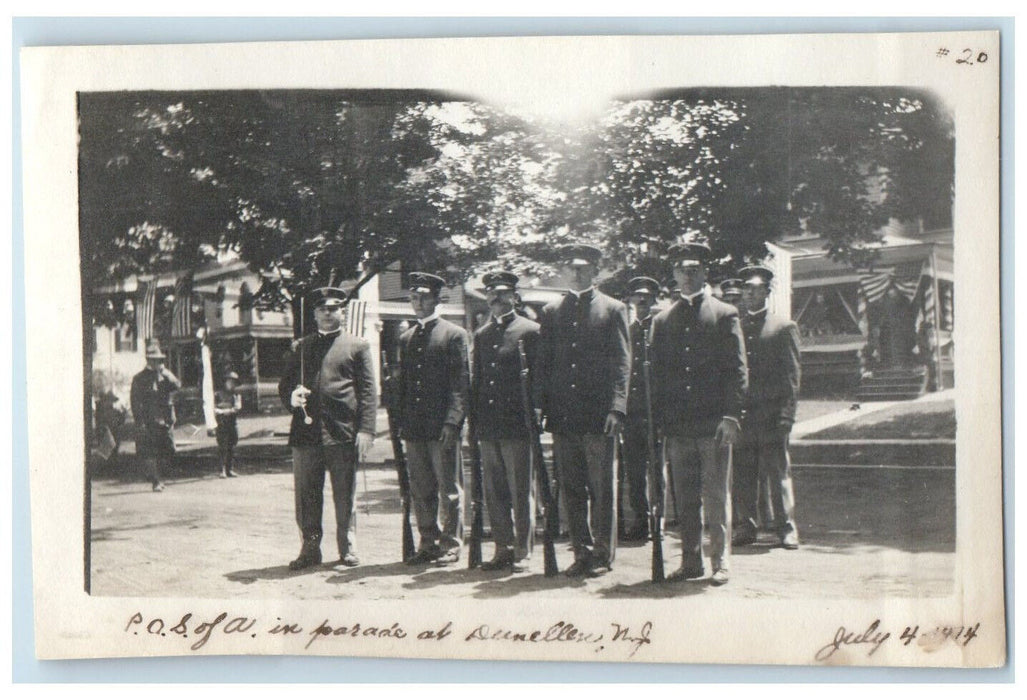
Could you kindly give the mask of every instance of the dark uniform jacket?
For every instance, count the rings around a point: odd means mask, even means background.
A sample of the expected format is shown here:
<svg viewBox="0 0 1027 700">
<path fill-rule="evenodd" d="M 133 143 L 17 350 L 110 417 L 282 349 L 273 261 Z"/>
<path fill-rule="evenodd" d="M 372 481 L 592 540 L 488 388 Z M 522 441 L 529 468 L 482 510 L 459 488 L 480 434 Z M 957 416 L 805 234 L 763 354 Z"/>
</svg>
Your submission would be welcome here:
<svg viewBox="0 0 1027 700">
<path fill-rule="evenodd" d="M 461 427 L 467 410 L 469 385 L 468 334 L 460 327 L 443 319 L 433 319 L 423 329 L 419 323 L 415 323 L 401 335 L 401 370 L 396 389 L 396 402 L 399 412 L 399 425 L 403 439 L 418 441 L 438 440 L 444 424 Z"/>
<path fill-rule="evenodd" d="M 582 294 L 580 299 L 572 293 L 565 294 L 563 298 L 546 306 L 541 317 L 540 348 L 536 380 L 542 408 L 547 418 L 546 428 L 552 433 L 583 434 L 603 433 L 606 417 L 613 410 L 625 416 L 631 369 L 631 350 L 626 306 L 593 288 Z"/>
<path fill-rule="evenodd" d="M 746 425 L 762 430 L 789 427 L 794 423 L 801 376 L 801 364 L 798 327 L 793 321 L 770 314 L 765 310 L 756 314 L 743 313 L 742 328 L 745 338 L 749 376 L 749 384 L 746 405 Z"/>
<path fill-rule="evenodd" d="M 644 425 L 647 419 L 646 396 L 644 369 L 645 350 L 644 345 L 645 332 L 647 328 L 651 334 L 653 314 L 642 321 L 637 319 L 630 324 L 630 335 L 632 351 L 632 366 L 627 407 L 627 418 L 630 423 Z"/>
<path fill-rule="evenodd" d="M 651 352 L 655 417 L 667 435 L 693 437 L 712 436 L 723 417 L 741 418 L 747 382 L 746 354 L 737 309 L 713 297 L 707 289 L 695 299 L 695 309 L 687 300 L 680 298 L 654 318 Z"/>
<path fill-rule="evenodd" d="M 478 440 L 524 439 L 528 437 L 522 397 L 518 341 L 523 341 L 529 369 L 534 367 L 538 348 L 539 324 L 511 312 L 498 320 L 494 318 L 480 328 L 474 335 L 471 392 L 471 418 Z"/>
<path fill-rule="evenodd" d="M 283 404 L 293 413 L 288 444 L 293 447 L 315 446 L 321 444 L 346 444 L 354 442 L 357 431 L 375 434 L 377 395 L 370 347 L 367 341 L 340 330 L 329 334 L 313 333 L 304 337 L 290 359 L 287 370 L 279 384 L 279 393 Z M 305 425 L 301 410 L 291 408 L 291 394 L 300 383 L 312 391 L 307 400 L 306 412 L 313 420 L 312 425 Z M 300 377 L 300 353 L 303 353 L 304 377 Z"/>
<path fill-rule="evenodd" d="M 147 367 L 134 376 L 130 391 L 130 401 L 134 424 L 139 427 L 173 427 L 176 419 L 172 396 L 181 387 L 181 383 L 167 368 L 160 374 Z"/>
</svg>

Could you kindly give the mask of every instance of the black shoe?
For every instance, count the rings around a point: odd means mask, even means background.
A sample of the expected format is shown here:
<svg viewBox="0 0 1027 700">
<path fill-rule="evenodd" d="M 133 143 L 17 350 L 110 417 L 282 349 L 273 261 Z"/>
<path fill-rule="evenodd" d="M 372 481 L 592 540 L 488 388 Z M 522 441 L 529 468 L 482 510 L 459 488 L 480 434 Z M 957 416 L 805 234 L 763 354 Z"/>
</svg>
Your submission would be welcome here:
<svg viewBox="0 0 1027 700">
<path fill-rule="evenodd" d="M 482 571 L 496 571 L 508 568 L 512 568 L 514 564 L 514 554 L 512 550 L 506 550 L 506 551 L 498 553 L 492 559 L 481 564 Z"/>
<path fill-rule="evenodd" d="M 564 572 L 567 577 L 577 578 L 591 576 L 593 572 L 591 559 L 585 558 L 576 559 L 572 565 Z"/>
<path fill-rule="evenodd" d="M 691 580 L 702 578 L 705 574 L 704 568 L 702 564 L 696 565 L 683 565 L 666 577 L 666 580 L 673 582 Z"/>
<path fill-rule="evenodd" d="M 459 548 L 453 548 L 442 553 L 436 557 L 435 562 L 437 566 L 444 566 L 459 562 Z"/>
<path fill-rule="evenodd" d="M 734 533 L 732 539 L 732 546 L 748 546 L 757 543 L 757 532 L 755 527 L 743 525 L 737 528 Z"/>
<path fill-rule="evenodd" d="M 320 565 L 322 562 L 322 556 L 319 549 L 315 550 L 304 547 L 299 556 L 294 560 L 290 562 L 288 566 L 290 570 L 296 571 Z"/>
<path fill-rule="evenodd" d="M 431 562 L 438 558 L 439 554 L 437 551 L 428 549 L 423 549 L 418 551 L 404 562 L 409 565 L 417 565 L 426 564 Z"/>
<path fill-rule="evenodd" d="M 643 542 L 647 541 L 649 533 L 648 532 L 648 525 L 637 525 L 637 526 L 630 528 L 625 534 L 623 538 L 625 541 L 634 542 Z"/>
</svg>

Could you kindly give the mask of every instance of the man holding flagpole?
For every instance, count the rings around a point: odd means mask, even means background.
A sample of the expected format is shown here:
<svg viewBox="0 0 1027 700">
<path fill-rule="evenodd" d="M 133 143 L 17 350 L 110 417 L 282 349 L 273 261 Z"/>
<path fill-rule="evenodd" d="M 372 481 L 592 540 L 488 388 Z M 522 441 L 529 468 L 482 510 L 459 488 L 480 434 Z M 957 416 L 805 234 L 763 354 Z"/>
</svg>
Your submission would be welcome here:
<svg viewBox="0 0 1027 700">
<path fill-rule="evenodd" d="M 341 288 L 325 287 L 313 291 L 316 331 L 301 338 L 287 370 L 279 384 L 279 394 L 283 403 L 293 414 L 288 443 L 293 455 L 296 518 L 301 534 L 302 545 L 299 556 L 288 565 L 291 570 L 299 570 L 319 565 L 322 560 L 321 552 L 323 497 L 325 470 L 330 474 L 336 521 L 340 565 L 357 566 L 354 520 L 356 467 L 373 443 L 378 399 L 369 342 L 342 330 L 343 312 L 346 294 Z"/>
</svg>

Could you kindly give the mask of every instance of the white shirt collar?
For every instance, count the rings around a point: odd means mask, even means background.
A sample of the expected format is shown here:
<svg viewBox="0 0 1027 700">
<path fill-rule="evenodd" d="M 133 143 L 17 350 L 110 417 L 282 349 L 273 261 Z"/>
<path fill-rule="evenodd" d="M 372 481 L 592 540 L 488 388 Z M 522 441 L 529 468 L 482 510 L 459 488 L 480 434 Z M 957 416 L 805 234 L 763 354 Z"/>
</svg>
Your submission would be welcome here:
<svg viewBox="0 0 1027 700">
<path fill-rule="evenodd" d="M 680 293 L 680 297 L 693 305 L 697 298 L 701 296 L 705 296 L 709 290 L 709 285 L 704 284 L 702 288 L 698 291 L 691 295 L 685 295 L 684 293 Z"/>
<path fill-rule="evenodd" d="M 569 294 L 580 300 L 582 296 L 591 293 L 595 288 L 594 284 L 589 287 L 583 290 L 579 291 L 568 289 Z"/>
<path fill-rule="evenodd" d="M 433 321 L 438 320 L 440 317 L 438 310 L 435 310 L 430 316 L 423 318 L 417 318 L 416 320 L 419 325 L 423 328 L 429 323 Z"/>
<path fill-rule="evenodd" d="M 763 306 L 759 309 L 755 310 L 747 310 L 748 315 L 755 316 L 763 313 L 768 310 L 768 304 L 765 302 Z"/>
</svg>

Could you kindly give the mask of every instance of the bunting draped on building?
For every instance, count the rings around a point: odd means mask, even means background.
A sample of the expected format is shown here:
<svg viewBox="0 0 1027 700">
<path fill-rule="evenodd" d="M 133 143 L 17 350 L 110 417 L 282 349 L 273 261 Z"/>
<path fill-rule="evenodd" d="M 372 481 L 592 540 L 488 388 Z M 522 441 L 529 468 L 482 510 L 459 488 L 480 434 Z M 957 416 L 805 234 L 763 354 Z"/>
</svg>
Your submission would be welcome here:
<svg viewBox="0 0 1027 700">
<path fill-rule="evenodd" d="M 191 271 L 180 276 L 176 281 L 174 289 L 174 300 L 172 312 L 171 335 L 175 337 L 186 337 L 192 335 L 192 321 L 191 317 L 193 274 Z"/>
<path fill-rule="evenodd" d="M 892 268 L 873 274 L 864 275 L 860 279 L 860 291 L 865 298 L 867 304 L 873 304 L 882 298 L 890 289 L 894 289 L 908 301 L 912 302 L 916 295 L 921 277 L 918 270 L 912 272 L 897 268 Z"/>
<path fill-rule="evenodd" d="M 145 342 L 153 337 L 155 310 L 156 304 L 157 280 L 155 277 L 153 280 L 141 282 L 143 290 L 143 295 L 141 303 L 137 306 L 137 338 L 141 338 Z"/>
<path fill-rule="evenodd" d="M 346 322 L 347 324 L 347 332 L 358 337 L 363 337 L 365 330 L 365 321 L 368 302 L 360 300 L 351 300 L 348 305 Z"/>
</svg>

